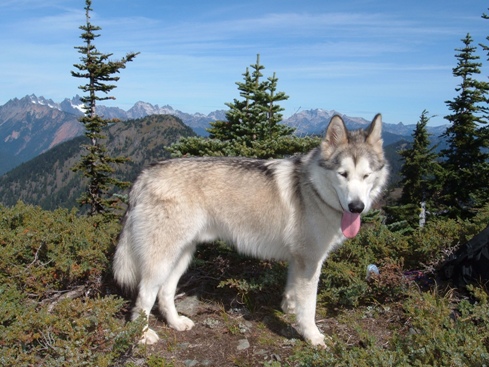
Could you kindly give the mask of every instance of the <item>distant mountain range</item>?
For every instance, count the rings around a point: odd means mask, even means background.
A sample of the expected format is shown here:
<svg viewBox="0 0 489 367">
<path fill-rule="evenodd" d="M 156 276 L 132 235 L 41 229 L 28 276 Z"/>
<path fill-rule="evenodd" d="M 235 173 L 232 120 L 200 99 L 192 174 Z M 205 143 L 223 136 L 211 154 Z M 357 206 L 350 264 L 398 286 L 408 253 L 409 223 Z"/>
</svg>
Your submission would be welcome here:
<svg viewBox="0 0 489 367">
<path fill-rule="evenodd" d="M 0 139 L 2 143 L 0 147 L 0 175 L 29 160 L 65 141 L 70 140 L 83 134 L 84 128 L 78 120 L 83 114 L 83 104 L 78 96 L 67 98 L 58 103 L 44 97 L 38 97 L 32 94 L 19 99 L 15 97 L 0 107 Z M 212 121 L 225 120 L 226 110 L 217 110 L 206 115 L 199 113 L 190 114 L 174 109 L 170 106 L 166 105 L 162 107 L 145 102 L 139 101 L 127 111 L 116 107 L 97 106 L 97 113 L 107 118 L 116 118 L 122 120 L 128 120 L 137 119 L 152 115 L 171 115 L 177 117 L 194 130 L 197 135 L 207 136 L 206 129 Z M 370 121 L 361 117 L 349 117 L 333 110 L 313 109 L 301 111 L 285 119 L 282 123 L 296 128 L 296 134 L 301 135 L 323 134 L 327 124 L 334 114 L 341 114 L 349 129 L 366 127 Z M 410 141 L 415 125 L 394 124 L 384 123 L 384 141 L 386 145 L 402 140 Z M 435 142 L 447 126 L 427 127 Z"/>
<path fill-rule="evenodd" d="M 152 115 L 163 115 L 167 114 L 180 118 L 184 123 L 192 128 L 198 135 L 207 135 L 205 129 L 209 126 L 209 122 L 217 120 L 224 120 L 226 111 L 222 110 L 217 110 L 207 115 L 199 113 L 190 114 L 174 109 L 168 105 L 162 106 L 154 105 L 142 101 L 138 101 L 127 111 L 117 107 L 109 107 L 102 105 L 97 105 L 97 113 L 105 118 L 111 119 L 114 118 L 122 120 L 127 120 L 136 119 Z M 84 106 L 78 95 L 70 99 L 66 98 L 60 104 L 56 103 L 50 99 L 33 95 L 29 95 L 21 99 L 34 104 L 46 106 L 77 116 L 83 115 L 84 111 Z"/>
</svg>

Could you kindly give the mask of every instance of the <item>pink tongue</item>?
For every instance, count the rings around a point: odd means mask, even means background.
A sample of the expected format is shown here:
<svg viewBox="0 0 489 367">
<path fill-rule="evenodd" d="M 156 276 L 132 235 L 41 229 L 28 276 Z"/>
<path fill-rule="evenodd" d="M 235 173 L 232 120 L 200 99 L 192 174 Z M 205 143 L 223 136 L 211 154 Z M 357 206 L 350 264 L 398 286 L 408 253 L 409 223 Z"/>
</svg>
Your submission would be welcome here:
<svg viewBox="0 0 489 367">
<path fill-rule="evenodd" d="M 358 233 L 360 229 L 361 222 L 359 213 L 352 213 L 348 211 L 344 211 L 343 214 L 341 222 L 341 228 L 343 233 L 345 237 L 350 238 L 351 238 L 355 237 Z"/>
</svg>

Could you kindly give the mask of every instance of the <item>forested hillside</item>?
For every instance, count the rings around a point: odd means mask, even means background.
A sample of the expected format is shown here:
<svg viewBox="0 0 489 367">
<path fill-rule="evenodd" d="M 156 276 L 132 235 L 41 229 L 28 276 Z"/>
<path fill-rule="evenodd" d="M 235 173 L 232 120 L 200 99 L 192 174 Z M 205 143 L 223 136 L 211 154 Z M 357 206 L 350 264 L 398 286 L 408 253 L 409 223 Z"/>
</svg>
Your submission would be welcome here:
<svg viewBox="0 0 489 367">
<path fill-rule="evenodd" d="M 87 185 L 79 176 L 70 170 L 79 159 L 83 151 L 82 144 L 86 143 L 86 138 L 82 136 L 61 144 L 30 161 L 23 164 L 0 178 L 0 203 L 10 206 L 21 200 L 27 203 L 38 205 L 45 209 L 53 209 L 59 207 L 73 207 L 77 205 L 76 200 Z M 155 115 L 139 119 L 114 124 L 107 129 L 107 147 L 109 154 L 126 156 L 130 158 L 129 162 L 118 167 L 117 176 L 124 180 L 133 181 L 144 166 L 152 162 L 170 156 L 164 148 L 184 136 L 194 136 L 194 132 L 179 119 L 169 115 Z"/>
</svg>

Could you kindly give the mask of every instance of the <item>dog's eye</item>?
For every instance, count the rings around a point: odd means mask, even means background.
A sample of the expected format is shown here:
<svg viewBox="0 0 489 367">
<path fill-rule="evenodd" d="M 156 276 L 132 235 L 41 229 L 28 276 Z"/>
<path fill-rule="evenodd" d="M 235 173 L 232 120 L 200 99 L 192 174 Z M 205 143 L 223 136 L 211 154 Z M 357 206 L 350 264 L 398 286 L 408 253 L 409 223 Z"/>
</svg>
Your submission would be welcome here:
<svg viewBox="0 0 489 367">
<path fill-rule="evenodd" d="M 339 175 L 345 178 L 348 178 L 348 173 L 346 172 L 338 172 Z"/>
<path fill-rule="evenodd" d="M 371 175 L 369 174 L 365 174 L 363 177 L 364 181 L 366 179 Z"/>
</svg>

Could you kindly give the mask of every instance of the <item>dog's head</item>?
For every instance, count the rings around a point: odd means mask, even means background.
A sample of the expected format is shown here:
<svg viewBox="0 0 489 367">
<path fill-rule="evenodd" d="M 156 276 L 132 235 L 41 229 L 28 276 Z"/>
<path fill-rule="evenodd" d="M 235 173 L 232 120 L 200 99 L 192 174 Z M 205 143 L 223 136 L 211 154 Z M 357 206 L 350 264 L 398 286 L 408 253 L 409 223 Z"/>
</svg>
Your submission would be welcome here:
<svg viewBox="0 0 489 367">
<path fill-rule="evenodd" d="M 348 131 L 341 117 L 336 114 L 331 120 L 320 148 L 320 156 L 319 165 L 326 169 L 330 181 L 338 199 L 337 209 L 343 211 L 342 227 L 349 227 L 349 230 L 342 232 L 348 237 L 353 237 L 358 232 L 360 224 L 359 215 L 369 210 L 373 202 L 377 198 L 386 182 L 388 173 L 387 167 L 382 146 L 383 142 L 381 137 L 382 123 L 381 115 L 377 114 L 371 124 L 364 130 Z"/>
</svg>

